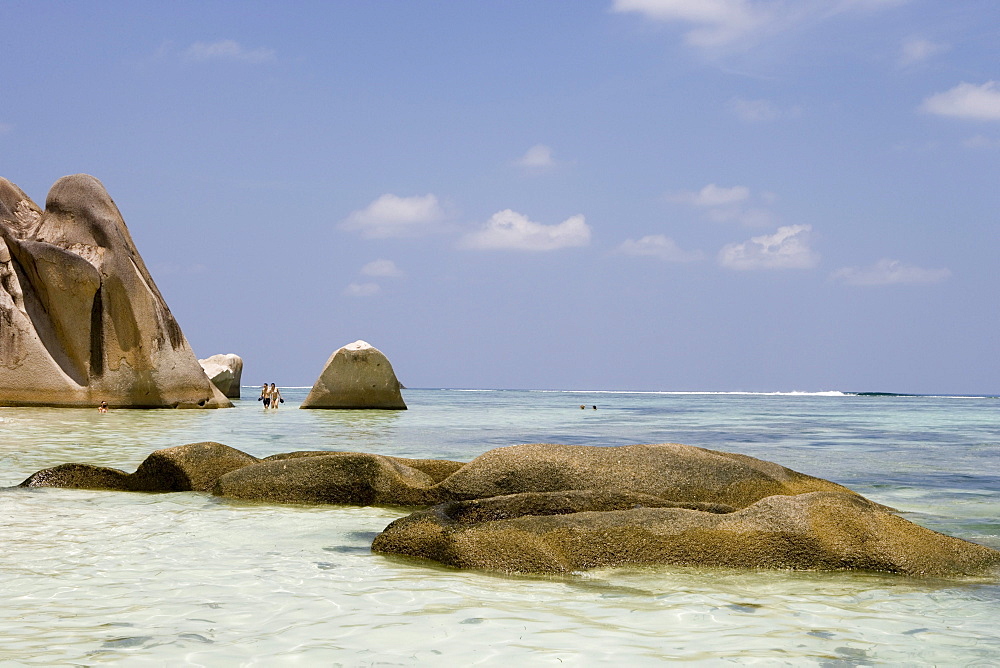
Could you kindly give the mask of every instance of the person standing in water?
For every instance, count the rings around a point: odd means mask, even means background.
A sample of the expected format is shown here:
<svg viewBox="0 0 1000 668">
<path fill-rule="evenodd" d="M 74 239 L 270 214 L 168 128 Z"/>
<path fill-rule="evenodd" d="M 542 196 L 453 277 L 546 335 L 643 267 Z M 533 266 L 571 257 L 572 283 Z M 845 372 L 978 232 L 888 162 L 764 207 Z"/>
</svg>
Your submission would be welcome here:
<svg viewBox="0 0 1000 668">
<path fill-rule="evenodd" d="M 267 383 L 264 383 L 262 387 L 260 397 L 259 395 L 258 401 L 263 401 L 263 406 L 266 410 L 268 408 L 271 402 L 270 396 L 270 392 Z"/>
<path fill-rule="evenodd" d="M 271 383 L 269 392 L 270 396 L 270 401 L 272 409 L 278 409 L 279 403 L 283 403 L 283 399 L 279 390 L 274 383 Z"/>
<path fill-rule="evenodd" d="M 108 405 L 106 401 L 102 401 L 99 407 L 98 408 L 99 412 L 103 413 L 107 413 L 108 411 Z"/>
</svg>

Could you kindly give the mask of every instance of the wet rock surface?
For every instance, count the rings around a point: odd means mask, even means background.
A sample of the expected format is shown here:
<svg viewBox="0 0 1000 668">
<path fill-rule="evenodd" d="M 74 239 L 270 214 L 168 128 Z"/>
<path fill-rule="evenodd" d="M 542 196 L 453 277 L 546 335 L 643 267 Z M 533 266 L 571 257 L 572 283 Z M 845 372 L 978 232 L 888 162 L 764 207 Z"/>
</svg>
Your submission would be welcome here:
<svg viewBox="0 0 1000 668">
<path fill-rule="evenodd" d="M 751 457 L 674 444 L 602 447 L 534 444 L 492 449 L 468 463 L 351 452 L 303 451 L 279 454 L 260 459 L 218 443 L 206 442 L 154 451 L 133 473 L 83 464 L 64 464 L 35 473 L 20 487 L 64 487 L 134 491 L 210 491 L 221 498 L 266 503 L 369 505 L 418 508 L 390 525 L 372 542 L 376 552 L 431 560 L 454 567 L 513 573 L 559 573 L 606 567 L 666 564 L 758 569 L 865 570 L 920 576 L 959 576 L 1000 572 L 1000 551 L 925 529 L 840 485 Z"/>
<path fill-rule="evenodd" d="M 923 576 L 974 575 L 1000 566 L 1000 552 L 920 527 L 857 495 L 839 492 L 811 492 L 792 496 L 774 495 L 729 513 L 646 505 L 625 509 L 608 508 L 564 513 L 564 501 L 553 500 L 560 512 L 534 509 L 529 501 L 523 515 L 509 509 L 523 502 L 514 495 L 502 503 L 508 509 L 494 517 L 491 513 L 443 504 L 395 521 L 373 541 L 373 551 L 428 559 L 455 567 L 514 573 L 557 573 L 609 567 L 663 564 L 759 569 L 832 570 L 864 570 Z"/>
<path fill-rule="evenodd" d="M 202 442 L 158 450 L 150 454 L 131 475 L 121 470 L 84 464 L 65 464 L 35 472 L 18 487 L 54 487 L 121 491 L 156 492 L 208 491 L 223 474 L 258 462 L 257 458 L 238 450 L 216 442 Z"/>
</svg>

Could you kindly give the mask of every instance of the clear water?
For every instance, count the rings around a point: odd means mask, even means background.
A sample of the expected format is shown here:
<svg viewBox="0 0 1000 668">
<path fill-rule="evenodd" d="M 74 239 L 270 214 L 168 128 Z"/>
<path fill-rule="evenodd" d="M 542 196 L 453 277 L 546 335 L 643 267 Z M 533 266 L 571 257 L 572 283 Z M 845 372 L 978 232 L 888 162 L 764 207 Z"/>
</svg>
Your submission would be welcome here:
<svg viewBox="0 0 1000 668">
<path fill-rule="evenodd" d="M 369 552 L 371 539 L 401 512 L 380 508 L 276 506 L 236 503 L 194 493 L 152 495 L 54 489 L 0 490 L 0 665 L 451 665 L 635 665 L 673 660 L 705 665 L 733 664 L 850 666 L 879 664 L 1000 665 L 1000 584 L 996 579 L 933 580 L 846 573 L 749 572 L 675 567 L 606 570 L 558 577 L 510 577 L 455 570 Z M 407 390 L 405 412 L 295 410 L 306 390 L 284 390 L 287 403 L 277 412 L 263 413 L 253 388 L 234 411 L 115 411 L 0 408 L 0 486 L 15 485 L 36 470 L 64 462 L 86 462 L 132 470 L 154 449 L 212 439 L 260 456 L 296 450 L 354 450 L 404 456 L 468 460 L 493 447 L 530 442 L 600 445 L 677 442 L 749 454 L 844 484 L 930 528 L 1000 548 L 1000 399 L 962 398 Z"/>
</svg>

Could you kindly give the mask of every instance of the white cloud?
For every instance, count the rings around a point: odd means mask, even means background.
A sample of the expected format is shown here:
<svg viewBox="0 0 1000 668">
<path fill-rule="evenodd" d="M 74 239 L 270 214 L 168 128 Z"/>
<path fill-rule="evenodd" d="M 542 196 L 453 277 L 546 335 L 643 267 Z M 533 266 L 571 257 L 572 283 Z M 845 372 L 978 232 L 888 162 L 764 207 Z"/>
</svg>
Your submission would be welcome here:
<svg viewBox="0 0 1000 668">
<path fill-rule="evenodd" d="M 760 123 L 798 117 L 802 110 L 798 107 L 783 109 L 766 99 L 751 100 L 737 97 L 731 99 L 726 106 L 742 121 L 750 123 Z"/>
<path fill-rule="evenodd" d="M 683 251 L 674 240 L 663 235 L 649 235 L 636 240 L 628 239 L 619 246 L 618 252 L 630 255 L 655 257 L 668 262 L 691 262 L 703 259 L 704 255 L 701 251 Z"/>
<path fill-rule="evenodd" d="M 414 236 L 434 231 L 438 223 L 445 217 L 445 213 L 436 196 L 429 194 L 422 196 L 402 197 L 392 194 L 384 194 L 375 200 L 364 209 L 353 212 L 341 224 L 342 229 L 356 231 L 368 238 L 380 238 Z"/>
<path fill-rule="evenodd" d="M 751 190 L 745 186 L 722 187 L 715 184 L 708 184 L 698 191 L 679 192 L 668 196 L 671 201 L 687 204 L 702 210 L 705 217 L 714 222 L 737 222 L 749 227 L 773 226 L 776 222 L 776 218 L 772 212 L 765 208 L 751 204 Z M 776 198 L 772 193 L 762 193 L 758 198 L 769 204 Z"/>
<path fill-rule="evenodd" d="M 910 0 L 613 0 L 612 11 L 637 13 L 649 20 L 667 23 L 686 24 L 687 30 L 684 34 L 684 41 L 689 45 L 707 50 L 731 47 L 738 45 L 751 46 L 770 36 L 804 25 L 810 25 L 849 12 L 868 12 L 881 10 L 904 4 Z"/>
<path fill-rule="evenodd" d="M 900 51 L 898 61 L 900 65 L 905 67 L 915 65 L 925 61 L 932 57 L 948 50 L 949 46 L 945 44 L 932 42 L 928 40 L 917 37 L 910 37 L 903 41 Z"/>
<path fill-rule="evenodd" d="M 344 293 L 347 296 L 361 298 L 375 296 L 381 292 L 381 288 L 377 283 L 371 282 L 366 282 L 364 283 L 351 283 L 345 288 Z"/>
<path fill-rule="evenodd" d="M 494 214 L 479 231 L 468 234 L 459 243 L 459 247 L 464 249 L 493 250 L 549 251 L 563 248 L 589 245 L 591 233 L 583 215 L 575 215 L 558 224 L 546 225 L 534 222 L 521 214 L 507 209 Z"/>
<path fill-rule="evenodd" d="M 194 61 L 224 60 L 251 63 L 269 62 L 275 60 L 275 50 L 266 48 L 247 49 L 234 40 L 221 40 L 213 43 L 198 42 L 193 44 L 184 51 L 183 55 L 187 60 Z"/>
<path fill-rule="evenodd" d="M 933 269 L 927 269 L 905 264 L 897 260 L 885 258 L 880 260 L 870 267 L 845 267 L 832 272 L 829 279 L 849 285 L 862 286 L 916 284 L 926 284 L 937 283 L 945 280 L 951 276 L 951 272 L 947 268 Z"/>
<path fill-rule="evenodd" d="M 683 192 L 675 194 L 670 198 L 675 201 L 687 203 L 697 207 L 713 208 L 742 202 L 748 199 L 751 191 L 745 186 L 721 187 L 713 183 L 705 186 L 697 192 Z"/>
<path fill-rule="evenodd" d="M 806 225 L 781 226 L 775 234 L 753 237 L 749 241 L 737 244 L 730 244 L 722 248 L 718 255 L 718 263 L 724 267 L 737 270 L 770 269 L 805 269 L 815 267 L 820 257 L 809 247 L 809 235 L 812 226 Z"/>
<path fill-rule="evenodd" d="M 865 11 L 878 10 L 885 8 L 906 4 L 911 0 L 839 0 L 839 2 L 833 2 L 835 6 L 833 12 L 857 9 Z"/>
<path fill-rule="evenodd" d="M 557 164 L 553 157 L 552 149 L 548 146 L 541 144 L 530 147 L 521 158 L 517 160 L 517 164 L 526 169 L 532 171 L 541 171 L 550 169 Z"/>
<path fill-rule="evenodd" d="M 761 5 L 752 5 L 746 0 L 614 0 L 612 10 L 618 12 L 634 12 L 654 21 L 687 23 L 692 26 L 685 35 L 685 42 L 693 46 L 710 47 L 728 44 L 766 25 L 771 19 Z"/>
<path fill-rule="evenodd" d="M 964 82 L 947 91 L 933 95 L 925 99 L 920 107 L 922 111 L 938 115 L 977 120 L 1000 120 L 1000 85 L 995 81 L 989 81 L 981 85 L 976 85 Z"/>
<path fill-rule="evenodd" d="M 361 274 L 373 277 L 402 277 L 404 274 L 392 260 L 384 259 L 378 259 L 364 265 L 361 270 Z"/>
<path fill-rule="evenodd" d="M 770 211 L 763 208 L 732 206 L 714 208 L 707 211 L 706 215 L 708 219 L 714 222 L 736 222 L 747 227 L 762 227 L 773 226 L 777 221 L 776 216 Z"/>
</svg>

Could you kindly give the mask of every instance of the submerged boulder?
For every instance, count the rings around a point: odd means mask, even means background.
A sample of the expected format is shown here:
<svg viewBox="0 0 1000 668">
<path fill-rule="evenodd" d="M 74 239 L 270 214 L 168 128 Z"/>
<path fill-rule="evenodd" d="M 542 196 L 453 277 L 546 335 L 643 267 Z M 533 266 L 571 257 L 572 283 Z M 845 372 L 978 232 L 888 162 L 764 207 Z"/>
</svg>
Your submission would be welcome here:
<svg viewBox="0 0 1000 668">
<path fill-rule="evenodd" d="M 327 361 L 325 367 L 300 408 L 361 409 L 406 409 L 400 390 L 402 386 L 396 377 L 391 365 L 383 353 L 366 342 L 360 340 L 336 350 Z"/>
<path fill-rule="evenodd" d="M 115 203 L 95 177 L 80 174 L 60 178 L 49 192 L 44 212 L 12 183 L 0 177 L 0 405 L 93 406 L 105 401 L 116 407 L 228 407 L 232 405 L 207 378 L 143 262 Z"/>
<path fill-rule="evenodd" d="M 221 476 L 214 487 L 213 493 L 218 496 L 237 499 L 285 503 L 409 506 L 427 505 L 436 501 L 430 490 L 436 480 L 428 473 L 406 462 L 418 465 L 421 460 L 406 460 L 382 455 L 351 452 L 330 452 L 271 458 Z M 435 465 L 425 464 L 425 468 L 435 469 Z"/>
<path fill-rule="evenodd" d="M 200 442 L 153 451 L 132 474 L 116 469 L 83 464 L 65 464 L 35 472 L 18 487 L 51 487 L 124 491 L 157 492 L 206 491 L 213 487 L 218 478 L 229 472 L 259 462 L 257 458 L 234 448 L 215 442 Z"/>
<path fill-rule="evenodd" d="M 198 360 L 205 373 L 214 385 L 228 398 L 240 398 L 240 387 L 243 365 L 242 358 L 234 354 L 217 354 L 205 359 Z"/>
<path fill-rule="evenodd" d="M 465 462 L 449 460 L 431 459 L 422 458 L 418 459 L 389 456 L 384 456 L 393 461 L 418 470 L 428 475 L 434 483 L 440 482 L 464 466 Z M 274 461 L 307 457 L 324 456 L 337 453 L 333 451 L 297 451 L 289 453 L 282 453 L 266 457 L 261 461 Z"/>
<path fill-rule="evenodd" d="M 761 569 L 825 570 L 861 570 L 925 576 L 977 575 L 1000 567 L 1000 551 L 944 535 L 916 525 L 855 494 L 839 492 L 810 492 L 801 494 L 768 496 L 740 510 L 727 513 L 672 507 L 653 507 L 647 502 L 628 509 L 589 510 L 586 504 L 577 512 L 556 494 L 547 505 L 536 500 L 522 501 L 523 493 L 503 499 L 504 513 L 469 512 L 468 504 L 446 504 L 397 520 L 373 540 L 373 551 L 424 558 L 457 567 L 515 573 L 558 573 L 597 568 L 660 564 Z M 509 512 L 524 504 L 523 512 Z"/>
<path fill-rule="evenodd" d="M 47 487 L 77 489 L 86 489 L 120 491 L 130 491 L 129 482 L 129 474 L 124 471 L 117 469 L 86 464 L 68 463 L 37 471 L 17 486 L 19 487 L 30 488 Z"/>
</svg>

